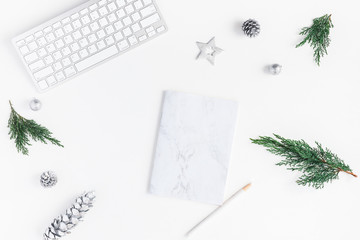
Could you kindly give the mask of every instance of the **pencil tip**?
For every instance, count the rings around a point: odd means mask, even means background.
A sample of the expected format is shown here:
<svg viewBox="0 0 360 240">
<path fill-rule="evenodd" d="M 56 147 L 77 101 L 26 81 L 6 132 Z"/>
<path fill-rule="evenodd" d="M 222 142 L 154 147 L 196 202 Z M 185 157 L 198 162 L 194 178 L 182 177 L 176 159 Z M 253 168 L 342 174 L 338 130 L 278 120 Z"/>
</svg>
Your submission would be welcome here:
<svg viewBox="0 0 360 240">
<path fill-rule="evenodd" d="M 242 189 L 246 191 L 247 190 L 251 187 L 252 184 L 250 183 L 248 184 Z"/>
</svg>

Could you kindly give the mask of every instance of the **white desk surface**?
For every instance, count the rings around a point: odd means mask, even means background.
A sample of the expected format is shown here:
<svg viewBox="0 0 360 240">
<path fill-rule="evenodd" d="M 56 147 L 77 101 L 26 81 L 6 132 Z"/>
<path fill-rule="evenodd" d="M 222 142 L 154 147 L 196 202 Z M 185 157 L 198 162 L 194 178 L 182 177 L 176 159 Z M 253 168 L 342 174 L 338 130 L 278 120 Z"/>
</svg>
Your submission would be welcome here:
<svg viewBox="0 0 360 240">
<path fill-rule="evenodd" d="M 83 222 L 66 239 L 90 240 L 105 239 L 163 240 L 183 239 L 186 232 L 213 209 L 212 205 L 153 196 L 147 193 L 151 170 L 163 90 L 176 90 L 237 100 L 240 106 L 226 193 L 226 197 L 251 180 L 254 187 L 237 198 L 216 216 L 196 230 L 189 239 L 204 240 L 222 239 L 231 240 L 239 239 L 250 240 L 274 239 L 279 240 L 359 239 L 358 225 L 360 189 L 360 180 L 340 173 L 340 179 L 320 190 L 296 185 L 295 181 L 299 174 L 274 165 L 280 159 L 268 153 L 261 147 L 251 144 L 249 138 L 277 133 L 289 138 L 319 141 L 343 158 L 356 173 L 360 173 L 360 98 L 358 8 L 355 0 L 336 1 L 321 0 L 315 1 L 261 0 L 247 1 L 233 0 L 211 1 L 205 0 L 157 1 L 169 28 L 169 32 L 141 47 L 96 68 L 45 94 L 37 94 L 11 44 L 11 38 L 81 3 L 81 0 L 18 0 L 2 2 L 0 10 L 0 61 L 2 74 L 0 84 L 0 185 L 1 239 L 14 240 L 24 239 L 33 240 L 42 239 L 43 232 L 53 219 L 70 205 L 75 197 L 85 190 L 95 189 L 98 197 L 94 207 Z M 30 156 L 23 156 L 17 153 L 13 142 L 9 141 L 7 125 L 10 110 L 8 103 L 9 98 L 20 113 L 48 127 L 65 145 L 65 149 L 36 143 L 30 149 Z M 301 38 L 297 34 L 303 26 L 311 25 L 312 19 L 332 12 L 335 27 L 331 32 L 332 40 L 328 55 L 322 61 L 322 66 L 317 68 L 312 59 L 312 50 L 308 47 L 294 48 Z M 198 51 L 195 41 L 207 41 L 214 35 L 218 46 L 226 50 L 218 56 L 214 67 L 205 61 L 194 60 Z M 259 38 L 251 39 L 241 34 L 240 24 L 249 18 L 255 18 L 262 24 Z M 57 186 L 51 189 L 43 189 L 39 183 L 39 175 L 50 168 L 60 177 Z M 266 64 L 281 63 L 284 71 L 278 76 L 267 75 L 263 70 Z M 40 112 L 32 112 L 27 104 L 35 96 L 44 103 Z"/>
</svg>

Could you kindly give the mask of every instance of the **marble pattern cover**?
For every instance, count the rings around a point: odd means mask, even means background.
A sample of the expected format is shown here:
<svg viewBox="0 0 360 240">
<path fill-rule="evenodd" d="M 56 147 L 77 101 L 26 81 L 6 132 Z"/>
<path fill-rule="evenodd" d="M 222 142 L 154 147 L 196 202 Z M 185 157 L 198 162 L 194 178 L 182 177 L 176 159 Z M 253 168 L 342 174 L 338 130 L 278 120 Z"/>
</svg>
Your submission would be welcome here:
<svg viewBox="0 0 360 240">
<path fill-rule="evenodd" d="M 150 192 L 157 195 L 172 197 L 220 205 L 223 201 L 231 150 L 235 129 L 238 107 L 236 102 L 229 100 L 219 99 L 172 91 L 166 91 L 164 95 L 162 114 L 159 129 L 153 169 L 150 186 Z"/>
</svg>

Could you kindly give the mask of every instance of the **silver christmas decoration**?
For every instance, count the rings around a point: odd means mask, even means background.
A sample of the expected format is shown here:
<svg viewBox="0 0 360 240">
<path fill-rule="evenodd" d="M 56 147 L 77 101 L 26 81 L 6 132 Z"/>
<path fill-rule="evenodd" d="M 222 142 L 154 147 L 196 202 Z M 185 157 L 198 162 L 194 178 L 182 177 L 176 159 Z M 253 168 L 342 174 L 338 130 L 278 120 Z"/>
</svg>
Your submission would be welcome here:
<svg viewBox="0 0 360 240">
<path fill-rule="evenodd" d="M 196 42 L 197 45 L 200 50 L 199 54 L 197 55 L 196 59 L 202 58 L 206 58 L 213 66 L 214 64 L 216 54 L 217 55 L 223 51 L 222 49 L 215 46 L 215 38 L 214 36 L 211 40 L 206 43 Z"/>
<path fill-rule="evenodd" d="M 281 73 L 282 67 L 280 64 L 273 64 L 269 66 L 269 72 L 274 75 L 277 75 Z"/>
<path fill-rule="evenodd" d="M 63 214 L 56 218 L 46 230 L 44 234 L 44 240 L 55 240 L 60 238 L 70 233 L 70 230 L 78 224 L 82 220 L 84 215 L 93 205 L 95 197 L 95 192 L 87 192 L 82 195 L 75 200 L 75 202 L 71 208 L 67 209 L 65 214 Z"/>
<path fill-rule="evenodd" d="M 31 110 L 36 111 L 40 110 L 42 106 L 42 105 L 41 101 L 35 98 L 31 101 L 30 101 L 29 105 L 31 109 Z"/>
<path fill-rule="evenodd" d="M 57 181 L 57 177 L 55 173 L 50 171 L 45 171 L 47 172 L 42 173 L 40 178 L 40 182 L 43 187 L 51 187 L 55 185 L 56 185 Z"/>
<path fill-rule="evenodd" d="M 245 21 L 242 26 L 242 30 L 244 31 L 245 35 L 249 36 L 250 37 L 256 37 L 260 32 L 260 27 L 259 23 L 256 20 L 250 19 L 246 21 Z"/>
</svg>

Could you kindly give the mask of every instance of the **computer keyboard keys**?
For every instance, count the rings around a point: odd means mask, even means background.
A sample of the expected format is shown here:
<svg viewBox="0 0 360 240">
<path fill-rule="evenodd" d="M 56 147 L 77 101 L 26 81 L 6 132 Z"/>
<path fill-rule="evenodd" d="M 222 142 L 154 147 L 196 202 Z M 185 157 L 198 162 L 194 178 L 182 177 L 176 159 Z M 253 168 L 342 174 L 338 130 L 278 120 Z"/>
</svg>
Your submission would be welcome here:
<svg viewBox="0 0 360 240">
<path fill-rule="evenodd" d="M 97 34 L 98 38 L 100 39 L 104 37 L 105 37 L 106 33 L 105 35 L 104 29 L 103 31 L 102 29 L 98 31 Z"/>
<path fill-rule="evenodd" d="M 158 33 L 165 31 L 165 27 L 163 26 L 159 26 L 161 27 L 157 28 L 157 32 L 160 32 Z"/>
<path fill-rule="evenodd" d="M 64 37 L 64 40 L 66 44 L 69 44 L 73 42 L 74 41 L 72 37 L 70 36 L 72 35 L 68 35 Z"/>
<path fill-rule="evenodd" d="M 40 81 L 39 80 L 38 85 L 41 90 L 44 90 L 48 88 L 48 85 L 46 81 L 44 80 Z"/>
<path fill-rule="evenodd" d="M 127 41 L 125 40 L 122 41 L 118 43 L 118 48 L 119 46 L 120 51 L 122 51 L 130 47 L 129 46 L 129 45 Z"/>
<path fill-rule="evenodd" d="M 62 39 L 58 39 L 60 40 L 55 41 L 55 46 L 59 49 L 63 47 L 64 45 L 64 41 L 63 43 Z"/>
<path fill-rule="evenodd" d="M 114 34 L 115 39 L 118 41 L 124 38 L 123 37 L 123 36 L 121 32 L 118 32 Z"/>
<path fill-rule="evenodd" d="M 76 31 L 72 34 L 75 40 L 77 40 L 81 38 L 83 36 L 81 34 L 78 30 Z"/>
<path fill-rule="evenodd" d="M 123 20 L 124 25 L 126 26 L 131 24 L 132 22 L 131 18 L 129 17 L 125 17 Z"/>
<path fill-rule="evenodd" d="M 119 52 L 118 51 L 115 45 L 112 46 L 103 50 L 75 64 L 76 67 L 78 71 L 82 71 L 90 67 L 115 55 Z"/>
<path fill-rule="evenodd" d="M 140 12 L 143 17 L 145 17 L 152 14 L 156 12 L 156 9 L 154 5 L 152 5 L 154 4 L 150 5 L 141 10 Z"/>
<path fill-rule="evenodd" d="M 139 37 L 139 41 L 141 42 L 147 39 L 147 36 L 145 35 L 143 35 Z"/>
<path fill-rule="evenodd" d="M 107 19 L 106 18 L 105 16 L 103 19 L 102 17 L 99 21 L 100 26 L 103 27 L 107 25 L 108 23 Z"/>
<path fill-rule="evenodd" d="M 69 58 L 64 58 L 62 61 L 62 63 L 65 67 L 71 65 L 71 62 Z"/>
<path fill-rule="evenodd" d="M 152 3 L 152 0 L 143 0 L 144 4 L 147 5 Z"/>
<path fill-rule="evenodd" d="M 49 56 L 44 57 L 44 60 L 47 65 L 48 65 L 54 62 L 54 61 L 51 55 L 47 55 Z"/>
<path fill-rule="evenodd" d="M 59 73 L 58 71 L 55 75 L 55 79 L 56 77 L 57 81 L 63 81 L 65 78 L 65 76 L 63 72 L 61 70 Z"/>
<path fill-rule="evenodd" d="M 72 57 L 70 57 L 73 63 L 74 62 L 78 62 L 76 61 L 80 60 L 80 58 L 78 54 L 76 53 L 72 55 L 70 56 Z"/>
<path fill-rule="evenodd" d="M 137 23 L 135 23 L 135 24 L 131 26 L 132 30 L 134 33 L 140 30 L 141 28 L 139 24 Z"/>
<path fill-rule="evenodd" d="M 114 44 L 115 42 L 114 38 L 112 36 L 108 36 L 110 37 L 105 38 L 105 41 L 108 46 Z"/>
<path fill-rule="evenodd" d="M 108 8 L 110 12 L 112 12 L 116 10 L 117 8 L 114 2 L 112 2 L 106 6 L 108 7 Z"/>
<path fill-rule="evenodd" d="M 122 7 L 125 5 L 125 1 L 123 0 L 116 0 L 116 3 L 120 9 Z"/>
<path fill-rule="evenodd" d="M 122 18 L 126 16 L 126 14 L 124 10 L 122 9 L 121 9 L 116 12 L 116 13 L 118 17 L 118 18 Z"/>
<path fill-rule="evenodd" d="M 54 45 L 52 44 L 50 44 L 46 46 L 46 50 L 50 53 L 54 52 L 56 49 Z"/>
<path fill-rule="evenodd" d="M 37 51 L 37 52 L 40 58 L 41 57 L 42 57 L 46 55 L 47 53 L 45 49 L 43 48 L 42 48 Z"/>
<path fill-rule="evenodd" d="M 40 80 L 49 75 L 53 73 L 54 72 L 52 68 L 52 67 L 49 66 L 35 73 L 34 74 L 35 79 Z"/>
<path fill-rule="evenodd" d="M 63 29 L 60 28 L 55 31 L 55 36 L 56 34 L 57 38 L 59 38 L 63 36 L 64 36 L 64 32 Z"/>
<path fill-rule="evenodd" d="M 97 46 L 99 50 L 100 50 L 106 47 L 106 45 L 104 41 L 102 40 L 101 40 L 95 44 L 97 45 Z"/>
<path fill-rule="evenodd" d="M 128 26 L 127 28 L 123 29 L 123 34 L 127 37 L 133 34 L 132 33 L 132 32 L 130 28 Z"/>
<path fill-rule="evenodd" d="M 92 54 L 96 52 L 97 52 L 97 46 L 96 48 L 95 44 L 91 45 L 88 47 L 88 49 L 89 53 Z"/>
<path fill-rule="evenodd" d="M 97 11 L 93 11 L 95 12 L 91 12 L 90 15 L 90 16 L 93 21 L 99 18 L 100 17 Z"/>
<path fill-rule="evenodd" d="M 89 54 L 87 50 L 85 49 L 81 50 L 79 52 L 80 57 L 83 58 L 87 57 Z"/>
<path fill-rule="evenodd" d="M 66 76 L 69 77 L 77 73 L 76 72 L 76 71 L 74 67 L 72 66 L 70 67 L 65 69 L 64 71 Z"/>
<path fill-rule="evenodd" d="M 141 21 L 140 22 L 143 28 L 145 28 L 160 20 L 160 16 L 158 14 L 154 14 L 152 15 L 149 17 L 148 17 Z"/>
<path fill-rule="evenodd" d="M 109 22 L 112 23 L 117 20 L 117 18 L 115 14 L 113 13 L 109 14 L 107 17 Z"/>
<path fill-rule="evenodd" d="M 25 56 L 24 58 L 27 63 L 30 63 L 38 59 L 38 54 L 37 56 L 36 52 L 32 52 L 34 53 L 31 53 Z"/>
<path fill-rule="evenodd" d="M 34 63 L 29 65 L 29 69 L 33 72 L 35 72 L 39 70 L 44 67 L 45 67 L 45 62 L 44 64 L 43 60 L 40 60 Z"/>
<path fill-rule="evenodd" d="M 104 15 L 108 14 L 108 11 L 106 7 L 105 6 L 99 9 L 100 16 L 104 16 Z"/>
<path fill-rule="evenodd" d="M 28 46 L 30 51 L 33 51 L 39 47 L 37 46 L 36 42 L 33 41 L 29 43 Z"/>
<path fill-rule="evenodd" d="M 55 84 L 57 82 L 54 76 L 51 76 L 47 78 L 46 81 L 50 86 Z"/>
<path fill-rule="evenodd" d="M 134 45 L 138 43 L 138 41 L 136 37 L 134 36 L 132 36 L 128 38 L 128 40 L 130 44 L 130 45 Z"/>
<path fill-rule="evenodd" d="M 125 9 L 126 13 L 129 14 L 133 13 L 135 10 L 132 4 L 131 4 L 125 7 Z"/>
<path fill-rule="evenodd" d="M 80 47 L 78 43 L 76 42 L 72 44 L 71 43 L 70 47 L 72 50 L 74 52 L 80 49 Z"/>
<path fill-rule="evenodd" d="M 118 30 L 122 29 L 123 25 L 121 21 L 118 21 L 114 23 L 114 25 L 116 29 L 117 30 Z"/>
<path fill-rule="evenodd" d="M 30 52 L 28 47 L 26 46 L 24 46 L 20 48 L 20 53 L 21 51 L 22 55 L 24 55 Z"/>
<path fill-rule="evenodd" d="M 94 34 L 92 34 L 88 36 L 88 39 L 90 43 L 92 43 L 96 41 L 97 39 L 96 35 Z"/>
<path fill-rule="evenodd" d="M 110 25 L 106 27 L 105 30 L 108 35 L 112 35 L 110 34 L 114 33 L 115 30 L 114 29 L 112 25 Z"/>
<path fill-rule="evenodd" d="M 90 19 L 86 14 L 85 16 L 81 18 L 82 23 L 85 25 L 89 23 L 90 23 Z"/>
<path fill-rule="evenodd" d="M 59 62 L 57 62 L 53 64 L 53 67 L 55 71 L 57 71 L 61 69 L 62 69 L 62 64 Z"/>
<path fill-rule="evenodd" d="M 142 4 L 141 0 L 137 0 L 139 1 L 134 2 L 134 5 L 136 9 L 139 9 L 143 7 L 143 2 Z"/>
<path fill-rule="evenodd" d="M 69 24 L 68 24 L 64 26 L 64 30 L 66 34 L 67 32 L 67 34 L 73 31 L 73 27 Z"/>
<path fill-rule="evenodd" d="M 72 24 L 75 30 L 76 29 L 77 29 L 81 27 L 82 25 L 80 21 L 79 20 L 75 20 Z"/>
<path fill-rule="evenodd" d="M 62 58 L 62 55 L 60 51 L 57 51 L 53 53 L 53 56 L 55 60 L 58 60 Z"/>
</svg>

